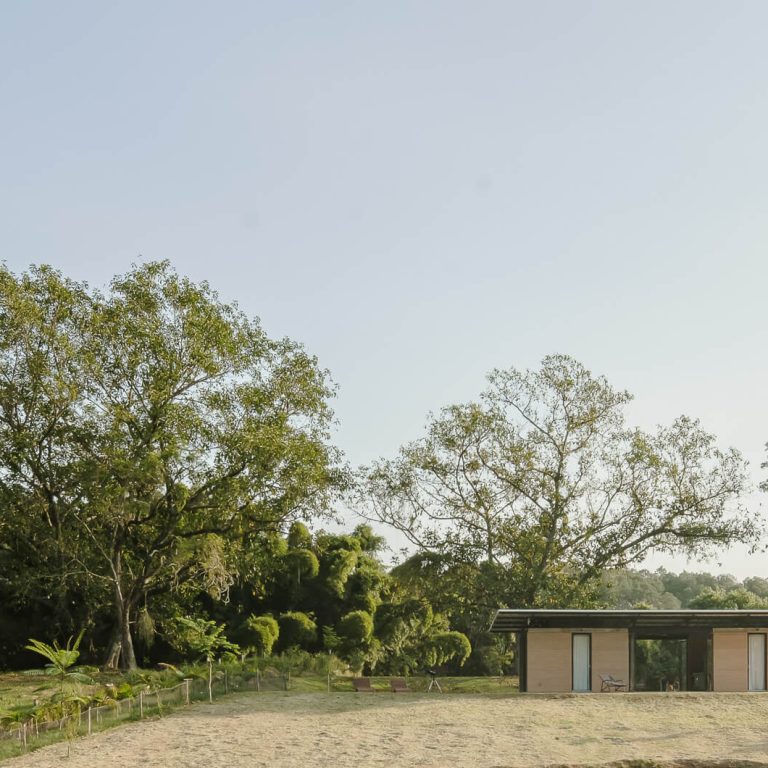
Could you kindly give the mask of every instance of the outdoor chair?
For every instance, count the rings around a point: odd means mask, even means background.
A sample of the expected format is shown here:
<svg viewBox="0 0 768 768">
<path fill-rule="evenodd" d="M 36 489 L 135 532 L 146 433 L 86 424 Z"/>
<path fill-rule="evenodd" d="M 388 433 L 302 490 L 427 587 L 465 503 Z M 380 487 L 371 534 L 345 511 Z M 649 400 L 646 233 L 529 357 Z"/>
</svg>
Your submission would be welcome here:
<svg viewBox="0 0 768 768">
<path fill-rule="evenodd" d="M 600 675 L 601 681 L 601 692 L 614 692 L 622 690 L 627 690 L 627 685 L 623 680 L 615 679 L 612 675 L 608 674 L 606 675 Z"/>
<path fill-rule="evenodd" d="M 354 688 L 356 692 L 374 692 L 374 689 L 372 688 L 370 679 L 366 677 L 361 678 L 353 678 L 352 682 Z"/>
<path fill-rule="evenodd" d="M 409 692 L 410 690 L 407 686 L 406 682 L 404 678 L 390 678 L 390 685 L 392 693 L 405 692 Z"/>
</svg>

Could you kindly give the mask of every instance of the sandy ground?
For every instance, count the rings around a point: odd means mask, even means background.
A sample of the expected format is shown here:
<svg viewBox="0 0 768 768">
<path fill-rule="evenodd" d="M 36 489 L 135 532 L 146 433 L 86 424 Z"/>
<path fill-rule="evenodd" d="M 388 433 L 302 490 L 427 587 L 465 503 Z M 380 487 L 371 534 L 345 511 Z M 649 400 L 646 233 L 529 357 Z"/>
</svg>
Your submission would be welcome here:
<svg viewBox="0 0 768 768">
<path fill-rule="evenodd" d="M 739 760 L 768 765 L 768 694 L 599 694 L 564 697 L 396 694 L 307 694 L 253 693 L 234 696 L 211 705 L 198 704 L 161 719 L 130 724 L 74 742 L 71 759 L 64 761 L 66 745 L 57 744 L 3 763 L 10 768 L 45 768 L 64 765 L 74 768 L 92 768 L 97 765 L 190 768 L 271 768 L 401 766 L 489 768 L 524 766 L 597 764 L 635 759 L 669 762 L 694 758 L 709 766 L 713 760 Z"/>
</svg>

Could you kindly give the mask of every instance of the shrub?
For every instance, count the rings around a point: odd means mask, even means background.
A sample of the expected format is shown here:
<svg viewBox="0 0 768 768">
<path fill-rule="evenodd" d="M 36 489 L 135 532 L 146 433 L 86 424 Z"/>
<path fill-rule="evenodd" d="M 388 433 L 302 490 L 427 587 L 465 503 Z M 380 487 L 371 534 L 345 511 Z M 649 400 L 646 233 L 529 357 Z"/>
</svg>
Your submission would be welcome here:
<svg viewBox="0 0 768 768">
<path fill-rule="evenodd" d="M 246 639 L 247 647 L 249 651 L 255 652 L 262 656 L 266 656 L 270 655 L 280 633 L 278 622 L 273 617 L 268 615 L 260 616 L 251 615 L 245 622 L 245 630 L 243 634 Z"/>
<path fill-rule="evenodd" d="M 306 648 L 315 643 L 317 636 L 317 626 L 310 616 L 301 612 L 286 612 L 279 617 L 279 644 L 281 648 L 297 647 Z"/>
<path fill-rule="evenodd" d="M 365 647 L 370 643 L 373 633 L 373 618 L 368 612 L 361 610 L 357 610 L 349 613 L 342 617 L 338 624 L 337 633 L 342 642 L 344 649 L 348 652 Z"/>
</svg>

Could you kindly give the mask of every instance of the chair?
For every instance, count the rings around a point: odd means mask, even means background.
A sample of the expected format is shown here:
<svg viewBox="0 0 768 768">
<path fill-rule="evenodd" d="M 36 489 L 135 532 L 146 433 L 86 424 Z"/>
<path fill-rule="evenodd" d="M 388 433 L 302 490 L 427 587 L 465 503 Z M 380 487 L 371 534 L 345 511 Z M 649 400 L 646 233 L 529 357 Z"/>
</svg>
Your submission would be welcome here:
<svg viewBox="0 0 768 768">
<path fill-rule="evenodd" d="M 627 690 L 627 685 L 624 681 L 613 678 L 611 674 L 604 675 L 600 674 L 601 682 L 601 692 L 614 692 L 622 690 Z"/>
<path fill-rule="evenodd" d="M 354 688 L 356 692 L 369 692 L 373 693 L 374 689 L 372 688 L 370 679 L 366 677 L 361 678 L 353 678 L 352 683 Z"/>
<path fill-rule="evenodd" d="M 390 685 L 392 693 L 406 692 L 410 692 L 410 690 L 407 686 L 406 682 L 404 678 L 390 678 Z"/>
</svg>

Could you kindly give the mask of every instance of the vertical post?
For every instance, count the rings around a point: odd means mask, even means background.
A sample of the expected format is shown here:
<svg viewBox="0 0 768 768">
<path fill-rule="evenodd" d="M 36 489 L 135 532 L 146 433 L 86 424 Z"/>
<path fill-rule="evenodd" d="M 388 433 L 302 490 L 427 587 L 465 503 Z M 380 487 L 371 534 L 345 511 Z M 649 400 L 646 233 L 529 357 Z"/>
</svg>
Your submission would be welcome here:
<svg viewBox="0 0 768 768">
<path fill-rule="evenodd" d="M 186 705 L 190 705 L 190 682 L 191 682 L 190 678 L 184 678 L 185 694 L 185 701 Z"/>
<path fill-rule="evenodd" d="M 224 682 L 225 694 L 228 694 L 228 681 L 227 670 L 225 667 L 224 672 Z"/>
<path fill-rule="evenodd" d="M 143 691 L 140 691 L 139 696 L 139 700 L 140 718 L 143 718 L 143 695 L 144 695 Z"/>
<path fill-rule="evenodd" d="M 88 729 L 88 735 L 90 736 L 92 733 L 92 710 L 90 706 L 89 705 L 87 713 Z"/>
<path fill-rule="evenodd" d="M 260 673 L 258 668 L 257 667 L 256 674 L 256 684 L 257 692 L 260 692 Z"/>
<path fill-rule="evenodd" d="M 23 722 L 22 726 L 23 738 L 23 745 L 25 749 L 27 746 L 27 724 Z"/>
</svg>

